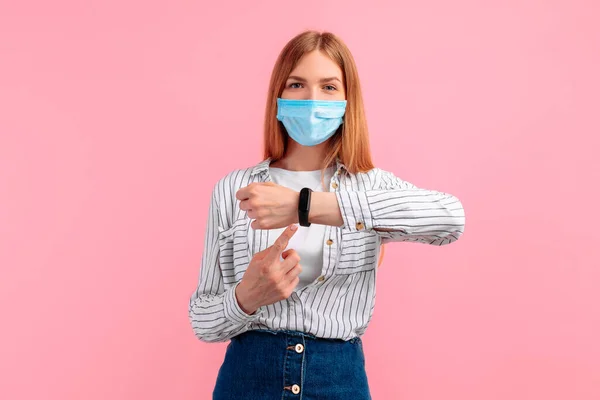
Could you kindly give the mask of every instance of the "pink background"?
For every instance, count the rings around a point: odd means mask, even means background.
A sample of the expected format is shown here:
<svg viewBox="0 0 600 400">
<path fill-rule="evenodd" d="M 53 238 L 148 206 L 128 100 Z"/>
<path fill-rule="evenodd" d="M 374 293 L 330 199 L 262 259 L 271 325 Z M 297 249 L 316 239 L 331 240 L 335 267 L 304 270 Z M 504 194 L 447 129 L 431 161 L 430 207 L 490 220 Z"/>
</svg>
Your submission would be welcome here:
<svg viewBox="0 0 600 400">
<path fill-rule="evenodd" d="M 0 4 L 0 399 L 209 399 L 226 344 L 204 344 L 194 337 L 187 319 L 187 303 L 197 281 L 210 193 L 216 180 L 232 169 L 260 162 L 263 109 L 271 68 L 280 49 L 294 35 L 307 28 L 332 30 L 345 40 L 355 56 L 362 80 L 376 164 L 421 187 L 450 192 L 460 198 L 466 210 L 466 231 L 460 241 L 444 248 L 408 243 L 388 246 L 380 277 L 374 320 L 364 337 L 368 372 L 374 399 L 433 400 L 600 399 L 599 167 L 594 158 L 599 148 L 600 120 L 600 7 L 596 1 L 395 1 L 366 3 L 362 1 L 167 1 L 5 1 Z"/>
</svg>

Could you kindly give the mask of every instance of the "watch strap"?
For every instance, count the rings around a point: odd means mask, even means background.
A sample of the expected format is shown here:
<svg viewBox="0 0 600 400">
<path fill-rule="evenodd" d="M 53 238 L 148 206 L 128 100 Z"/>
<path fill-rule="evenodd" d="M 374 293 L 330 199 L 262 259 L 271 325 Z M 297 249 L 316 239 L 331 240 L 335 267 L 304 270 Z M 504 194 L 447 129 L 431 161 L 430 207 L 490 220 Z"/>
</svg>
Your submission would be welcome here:
<svg viewBox="0 0 600 400">
<path fill-rule="evenodd" d="M 311 197 L 312 189 L 308 188 L 303 188 L 300 192 L 298 207 L 298 218 L 300 226 L 307 227 L 311 225 L 311 224 L 308 220 L 309 213 L 310 209 Z"/>
</svg>

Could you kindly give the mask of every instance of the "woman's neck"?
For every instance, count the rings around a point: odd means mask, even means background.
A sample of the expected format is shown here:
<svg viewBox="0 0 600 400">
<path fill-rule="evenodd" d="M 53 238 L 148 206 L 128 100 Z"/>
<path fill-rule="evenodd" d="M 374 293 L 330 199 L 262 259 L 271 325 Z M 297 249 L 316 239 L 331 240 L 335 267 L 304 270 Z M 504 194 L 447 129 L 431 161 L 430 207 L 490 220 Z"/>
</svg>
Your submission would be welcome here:
<svg viewBox="0 0 600 400">
<path fill-rule="evenodd" d="M 327 153 L 328 145 L 329 140 L 316 146 L 303 146 L 288 138 L 288 144 L 286 154 L 279 160 L 275 161 L 270 165 L 273 167 L 294 171 L 312 171 L 322 169 L 324 160 Z"/>
</svg>

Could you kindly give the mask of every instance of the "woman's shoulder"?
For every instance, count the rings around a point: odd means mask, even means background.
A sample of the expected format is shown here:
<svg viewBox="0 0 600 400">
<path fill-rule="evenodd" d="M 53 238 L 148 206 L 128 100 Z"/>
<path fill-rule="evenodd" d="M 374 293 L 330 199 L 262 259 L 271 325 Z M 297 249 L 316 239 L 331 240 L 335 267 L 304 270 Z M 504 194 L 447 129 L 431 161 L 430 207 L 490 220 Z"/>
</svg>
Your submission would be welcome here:
<svg viewBox="0 0 600 400">
<path fill-rule="evenodd" d="M 371 189 L 387 189 L 412 187 L 412 184 L 402 179 L 395 173 L 389 170 L 377 167 L 373 167 L 372 169 L 354 173 L 355 177 L 359 180 L 367 182 Z"/>
<path fill-rule="evenodd" d="M 354 176 L 359 179 L 367 179 L 372 182 L 373 186 L 376 186 L 376 182 L 378 182 L 382 175 L 388 176 L 390 172 L 380 168 L 374 166 L 373 168 L 366 170 L 358 171 L 354 172 L 346 171 L 349 175 Z"/>
</svg>

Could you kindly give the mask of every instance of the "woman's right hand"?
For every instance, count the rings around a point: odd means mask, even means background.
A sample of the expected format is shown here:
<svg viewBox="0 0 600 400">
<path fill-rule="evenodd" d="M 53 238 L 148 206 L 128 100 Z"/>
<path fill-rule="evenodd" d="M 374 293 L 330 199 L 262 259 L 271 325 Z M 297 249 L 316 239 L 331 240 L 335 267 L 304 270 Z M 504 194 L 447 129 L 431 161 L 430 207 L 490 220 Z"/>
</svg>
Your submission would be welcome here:
<svg viewBox="0 0 600 400">
<path fill-rule="evenodd" d="M 296 223 L 288 226 L 276 240 L 273 245 L 262 251 L 255 254 L 244 274 L 242 279 L 235 292 L 238 303 L 244 312 L 251 315 L 261 306 L 275 303 L 289 297 L 299 282 L 298 276 L 302 269 L 299 263 L 300 258 L 296 251 L 291 249 L 284 252 L 291 238 L 298 229 Z M 283 256 L 283 262 L 279 258 Z"/>
</svg>

